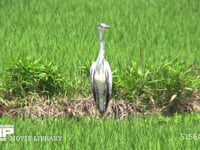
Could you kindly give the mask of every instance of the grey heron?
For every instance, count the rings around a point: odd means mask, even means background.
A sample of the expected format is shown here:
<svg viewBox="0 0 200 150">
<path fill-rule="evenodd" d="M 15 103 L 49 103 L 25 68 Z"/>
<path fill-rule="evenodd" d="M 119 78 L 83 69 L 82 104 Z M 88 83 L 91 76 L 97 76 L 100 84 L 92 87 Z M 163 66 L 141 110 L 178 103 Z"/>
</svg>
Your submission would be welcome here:
<svg viewBox="0 0 200 150">
<path fill-rule="evenodd" d="M 107 109 L 109 101 L 111 97 L 112 87 L 112 74 L 110 66 L 108 62 L 109 61 L 106 61 L 104 57 L 105 53 L 104 43 L 103 38 L 103 34 L 104 30 L 110 29 L 112 27 L 102 23 L 98 25 L 98 33 L 100 44 L 100 50 L 98 56 L 98 58 L 93 62 L 91 67 L 90 70 L 90 78 L 92 91 L 94 99 L 97 105 L 98 111 L 99 109 L 100 114 L 104 114 Z"/>
</svg>

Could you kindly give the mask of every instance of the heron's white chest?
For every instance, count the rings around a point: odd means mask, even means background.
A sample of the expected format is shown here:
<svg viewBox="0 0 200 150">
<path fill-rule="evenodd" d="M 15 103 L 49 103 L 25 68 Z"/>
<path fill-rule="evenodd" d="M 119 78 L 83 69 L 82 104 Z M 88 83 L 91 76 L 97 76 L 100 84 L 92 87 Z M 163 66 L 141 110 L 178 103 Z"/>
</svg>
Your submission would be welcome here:
<svg viewBox="0 0 200 150">
<path fill-rule="evenodd" d="M 103 92 L 104 91 L 106 86 L 106 82 L 105 73 L 103 72 L 99 72 L 101 73 L 96 73 L 94 77 L 94 82 L 95 80 L 96 85 L 100 92 Z"/>
<path fill-rule="evenodd" d="M 105 73 L 103 72 L 99 72 L 101 73 L 96 73 L 94 77 L 94 79 L 95 81 L 105 83 L 106 79 L 105 78 Z"/>
</svg>

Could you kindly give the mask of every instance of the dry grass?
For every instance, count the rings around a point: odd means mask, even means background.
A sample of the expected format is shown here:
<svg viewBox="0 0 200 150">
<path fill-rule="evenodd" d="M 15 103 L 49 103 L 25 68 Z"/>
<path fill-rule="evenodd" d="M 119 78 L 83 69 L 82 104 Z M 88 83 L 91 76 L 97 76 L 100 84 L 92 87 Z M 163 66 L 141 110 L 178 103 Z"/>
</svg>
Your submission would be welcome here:
<svg viewBox="0 0 200 150">
<path fill-rule="evenodd" d="M 35 100 L 30 96 L 26 98 L 26 104 L 23 105 L 18 103 L 11 103 L 6 106 L 1 102 L 0 109 L 0 114 L 6 115 L 11 117 L 15 117 L 20 116 L 23 120 L 26 118 L 57 118 L 66 116 L 71 117 L 94 117 L 98 118 L 101 117 L 97 110 L 96 111 L 96 106 L 94 101 L 92 97 L 84 98 L 80 97 L 74 101 L 66 99 L 59 99 L 52 101 L 46 101 L 45 98 L 41 98 L 38 101 L 39 95 L 36 100 Z M 179 101 L 174 101 L 163 108 L 159 108 L 153 107 L 149 110 L 150 114 L 145 112 L 143 107 L 138 103 L 134 102 L 130 102 L 122 100 L 119 101 L 111 100 L 109 104 L 108 109 L 104 116 L 104 117 L 108 118 L 123 119 L 129 117 L 134 117 L 134 115 L 149 115 L 156 114 L 161 112 L 165 115 L 171 115 L 175 113 L 180 113 L 196 111 L 194 112 L 200 112 L 200 93 L 196 93 L 190 98 L 186 98 Z"/>
<path fill-rule="evenodd" d="M 77 98 L 79 99 L 73 101 L 65 99 L 59 100 L 55 100 L 52 102 L 47 102 L 42 99 L 35 101 L 30 102 L 30 97 L 27 97 L 27 102 L 29 102 L 25 106 L 21 107 L 18 107 L 21 105 L 17 104 L 9 104 L 8 106 L 4 106 L 3 109 L 4 114 L 9 116 L 12 117 L 20 116 L 23 118 L 21 119 L 30 118 L 57 118 L 65 116 L 74 117 L 74 116 L 81 117 L 83 116 L 88 117 L 101 117 L 97 110 L 96 111 L 96 106 L 94 101 L 92 97 L 84 98 Z M 105 113 L 104 117 L 112 118 L 121 119 L 125 118 L 129 116 L 134 116 L 134 114 L 139 114 L 144 112 L 145 111 L 134 102 L 121 101 L 117 101 L 111 100 L 109 104 L 109 106 L 106 113 Z"/>
</svg>

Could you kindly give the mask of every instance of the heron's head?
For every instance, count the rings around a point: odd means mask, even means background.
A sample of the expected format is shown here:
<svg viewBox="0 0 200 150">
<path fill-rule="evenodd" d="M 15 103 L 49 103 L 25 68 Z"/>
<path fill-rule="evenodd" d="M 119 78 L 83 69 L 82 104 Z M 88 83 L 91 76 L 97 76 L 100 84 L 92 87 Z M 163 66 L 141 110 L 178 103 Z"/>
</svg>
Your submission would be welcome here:
<svg viewBox="0 0 200 150">
<path fill-rule="evenodd" d="M 103 31 L 109 29 L 113 28 L 112 27 L 108 25 L 107 25 L 104 23 L 100 23 L 98 26 L 98 30 Z"/>
</svg>

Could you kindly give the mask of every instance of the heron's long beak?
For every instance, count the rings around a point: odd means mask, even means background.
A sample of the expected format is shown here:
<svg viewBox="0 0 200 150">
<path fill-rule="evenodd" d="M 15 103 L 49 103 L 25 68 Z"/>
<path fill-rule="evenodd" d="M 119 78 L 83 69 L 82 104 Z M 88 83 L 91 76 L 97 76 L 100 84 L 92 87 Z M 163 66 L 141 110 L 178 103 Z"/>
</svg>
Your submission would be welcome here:
<svg viewBox="0 0 200 150">
<path fill-rule="evenodd" d="M 104 26 L 103 28 L 107 29 L 111 29 L 112 27 L 108 25 Z"/>
</svg>

